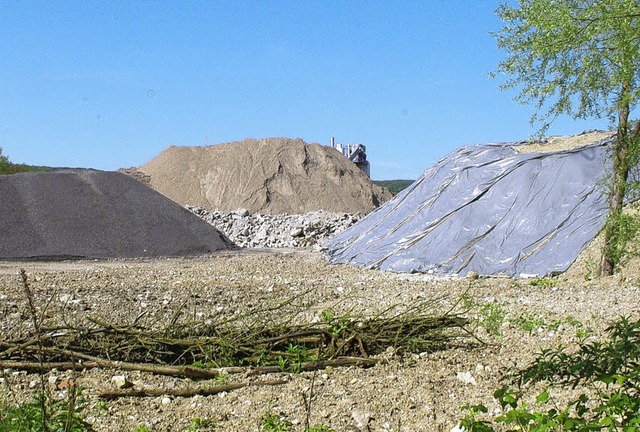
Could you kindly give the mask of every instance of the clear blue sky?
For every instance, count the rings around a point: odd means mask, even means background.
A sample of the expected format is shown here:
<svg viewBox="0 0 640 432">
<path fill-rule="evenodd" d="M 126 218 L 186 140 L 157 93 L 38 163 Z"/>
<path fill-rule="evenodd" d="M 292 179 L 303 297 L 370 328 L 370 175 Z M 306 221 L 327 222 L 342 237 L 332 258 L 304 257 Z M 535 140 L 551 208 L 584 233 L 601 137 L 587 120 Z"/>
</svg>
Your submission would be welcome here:
<svg viewBox="0 0 640 432">
<path fill-rule="evenodd" d="M 248 138 L 287 137 L 328 144 L 331 136 L 343 144 L 362 143 L 367 146 L 373 179 L 415 178 L 436 161 L 461 145 L 527 139 L 534 131 L 528 123 L 533 107 L 522 107 L 511 100 L 515 94 L 499 91 L 499 81 L 487 77 L 502 57 L 489 33 L 501 27 L 495 13 L 499 0 L 331 1 L 312 0 L 94 1 L 31 1 L 1 0 L 0 5 L 0 146 L 12 161 L 38 165 L 88 167 L 107 170 L 142 165 L 170 145 L 210 145 Z M 579 122 L 561 118 L 548 133 L 564 135 L 608 126 L 606 121 Z"/>
</svg>

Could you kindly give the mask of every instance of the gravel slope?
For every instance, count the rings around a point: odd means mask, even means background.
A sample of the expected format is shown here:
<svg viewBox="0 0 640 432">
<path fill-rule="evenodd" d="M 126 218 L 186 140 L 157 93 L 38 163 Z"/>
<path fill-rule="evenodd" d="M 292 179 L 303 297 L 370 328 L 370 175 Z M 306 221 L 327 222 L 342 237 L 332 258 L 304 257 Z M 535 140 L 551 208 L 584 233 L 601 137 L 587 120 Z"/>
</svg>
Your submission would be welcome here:
<svg viewBox="0 0 640 432">
<path fill-rule="evenodd" d="M 181 205 L 188 205 L 228 212 L 244 207 L 251 213 L 275 214 L 290 213 L 303 213 L 319 210 L 334 212 L 367 213 L 392 197 L 391 193 L 385 189 L 372 183 L 368 177 L 353 163 L 343 156 L 335 149 L 317 144 L 309 144 L 300 139 L 278 138 L 252 139 L 209 146 L 169 147 L 144 165 L 124 171 L 147 183 L 153 188 Z"/>
<path fill-rule="evenodd" d="M 20 268 L 27 269 L 38 305 L 44 306 L 50 298 L 46 322 L 74 322 L 92 315 L 128 323 L 144 312 L 144 321 L 162 326 L 182 307 L 195 319 L 205 320 L 218 316 L 228 316 L 304 292 L 310 318 L 328 307 L 372 314 L 394 304 L 408 304 L 417 299 L 433 299 L 436 313 L 450 309 L 468 288 L 469 302 L 477 306 L 467 314 L 480 320 L 474 333 L 487 343 L 479 345 L 470 338 L 447 350 L 434 353 L 395 355 L 387 352 L 380 363 L 371 369 L 335 368 L 318 372 L 283 376 L 287 384 L 269 387 L 252 386 L 213 397 L 122 399 L 99 405 L 95 395 L 101 391 L 114 388 L 111 377 L 124 374 L 137 386 L 181 387 L 195 384 L 186 380 L 110 370 L 92 370 L 79 373 L 77 379 L 90 399 L 89 419 L 98 431 L 131 430 L 142 423 L 157 431 L 185 431 L 192 418 L 209 418 L 223 431 L 257 431 L 264 412 L 276 412 L 295 424 L 294 430 L 302 430 L 306 415 L 302 398 L 313 390 L 310 424 L 325 424 L 339 431 L 359 430 L 384 431 L 450 431 L 461 416 L 462 405 L 484 402 L 495 408 L 491 395 L 511 367 L 527 365 L 541 348 L 576 343 L 578 330 L 599 338 L 607 324 L 623 314 L 637 318 L 640 305 L 639 274 L 632 265 L 626 274 L 601 280 L 585 281 L 583 270 L 559 280 L 557 287 L 536 287 L 525 281 L 502 279 L 457 280 L 429 278 L 422 275 L 400 275 L 327 264 L 318 253 L 305 250 L 243 250 L 199 258 L 41 263 L 0 262 L 0 330 L 3 340 L 28 332 L 30 325 L 18 274 Z M 7 401 L 21 401 L 32 394 L 38 376 L 4 370 L 1 396 Z M 486 319 L 488 309 L 505 314 L 496 336 L 481 326 L 497 322 Z M 525 331 L 517 321 L 538 319 L 539 327 Z M 53 372 L 51 381 L 59 382 L 70 373 Z M 262 378 L 233 376 L 230 382 L 243 382 Z"/>
<path fill-rule="evenodd" d="M 0 259 L 39 259 L 92 258 L 182 256 L 205 254 L 234 246 L 221 233 L 174 202 L 130 177 L 120 173 L 82 169 L 33 172 L 2 176 L 0 186 Z"/>
</svg>

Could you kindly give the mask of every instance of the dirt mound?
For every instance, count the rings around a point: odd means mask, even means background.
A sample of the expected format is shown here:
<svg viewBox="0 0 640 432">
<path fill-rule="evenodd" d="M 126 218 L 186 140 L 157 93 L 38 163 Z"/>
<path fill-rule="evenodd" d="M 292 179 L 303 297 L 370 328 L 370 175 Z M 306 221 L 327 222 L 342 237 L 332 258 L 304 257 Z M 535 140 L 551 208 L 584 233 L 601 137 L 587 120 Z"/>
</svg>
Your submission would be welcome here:
<svg viewBox="0 0 640 432">
<path fill-rule="evenodd" d="M 271 138 L 258 140 L 253 139 L 205 147 L 169 147 L 149 162 L 137 169 L 136 177 L 148 179 L 150 186 L 178 203 L 229 212 L 243 207 L 253 213 L 277 214 L 286 213 L 303 213 L 319 210 L 351 213 L 368 212 L 392 197 L 388 191 L 374 184 L 351 162 L 334 149 L 316 144 L 307 144 L 302 139 Z"/>
<path fill-rule="evenodd" d="M 130 177 L 120 173 L 88 170 L 66 170 L 43 173 L 24 173 L 0 177 L 0 231 L 2 238 L 0 245 L 0 259 L 17 259 L 40 258 L 58 259 L 73 257 L 103 258 L 177 256 L 204 254 L 232 246 L 231 242 L 213 227 L 177 204 Z"/>
</svg>

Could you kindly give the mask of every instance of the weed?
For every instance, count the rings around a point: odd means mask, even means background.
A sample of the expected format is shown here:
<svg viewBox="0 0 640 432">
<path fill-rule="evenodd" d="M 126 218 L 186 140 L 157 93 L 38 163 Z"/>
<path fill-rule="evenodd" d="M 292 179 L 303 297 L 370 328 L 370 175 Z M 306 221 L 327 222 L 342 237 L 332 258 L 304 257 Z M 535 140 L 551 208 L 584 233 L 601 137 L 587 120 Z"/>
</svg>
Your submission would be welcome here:
<svg viewBox="0 0 640 432">
<path fill-rule="evenodd" d="M 152 429 L 147 426 L 143 424 L 138 426 L 137 426 L 131 431 L 134 432 L 154 432 L 153 429 Z"/>
<path fill-rule="evenodd" d="M 4 405 L 0 406 L 0 430 L 4 432 L 26 432 L 35 431 L 58 432 L 82 432 L 93 431 L 92 427 L 83 419 L 82 412 L 86 405 L 81 389 L 77 387 L 70 387 L 67 399 L 55 399 L 47 393 L 37 395 L 32 402 L 14 406 Z"/>
<path fill-rule="evenodd" d="M 573 316 L 568 316 L 564 318 L 564 322 L 574 327 L 578 327 L 578 328 L 583 326 L 583 324 Z"/>
<path fill-rule="evenodd" d="M 220 386 L 228 384 L 229 378 L 229 374 L 222 372 L 215 378 L 215 384 Z"/>
<path fill-rule="evenodd" d="M 510 431 L 562 431 L 615 430 L 638 431 L 640 423 L 640 343 L 640 321 L 631 322 L 628 318 L 622 317 L 608 329 L 608 341 L 586 343 L 581 341 L 576 352 L 568 352 L 564 347 L 543 350 L 530 366 L 516 374 L 510 385 L 506 385 L 495 391 L 494 398 L 501 404 L 504 414 L 492 421 L 482 418 L 489 410 L 482 404 L 465 407 L 469 414 L 459 423 L 466 431 L 487 432 L 494 431 L 493 423 L 503 423 Z M 598 389 L 595 396 L 583 392 L 563 406 L 551 397 L 553 387 Z M 523 390 L 536 383 L 545 383 L 549 388 L 536 396 L 536 403 L 543 410 L 533 411 L 523 400 Z"/>
<path fill-rule="evenodd" d="M 323 425 L 316 425 L 305 429 L 305 432 L 334 432 L 336 431 L 328 426 L 321 424 Z"/>
<path fill-rule="evenodd" d="M 285 418 L 273 413 L 265 413 L 262 417 L 260 426 L 262 431 L 271 432 L 275 432 L 290 431 L 292 427 L 292 423 L 285 419 Z"/>
<path fill-rule="evenodd" d="M 486 329 L 488 333 L 497 336 L 502 336 L 502 326 L 506 320 L 507 314 L 502 305 L 495 303 L 484 303 L 478 309 L 478 322 Z"/>
<path fill-rule="evenodd" d="M 640 219 L 637 214 L 620 213 L 616 215 L 610 213 L 605 230 L 610 225 L 611 238 L 607 248 L 607 252 L 614 264 L 614 268 L 629 259 L 638 256 L 639 252 L 637 244 L 637 238 L 640 231 Z"/>
<path fill-rule="evenodd" d="M 522 331 L 526 331 L 530 333 L 538 329 L 547 327 L 547 322 L 544 317 L 540 316 L 535 316 L 529 313 L 525 313 L 509 321 Z"/>
<path fill-rule="evenodd" d="M 324 310 L 321 314 L 321 320 L 326 323 L 330 322 L 334 319 L 335 315 L 335 311 L 331 308 Z"/>
<path fill-rule="evenodd" d="M 195 417 L 191 419 L 190 426 L 185 429 L 185 432 L 195 432 L 205 430 L 210 430 L 216 427 L 215 423 L 213 420 L 206 418 Z"/>
<path fill-rule="evenodd" d="M 557 286 L 558 280 L 554 278 L 546 277 L 544 278 L 535 278 L 533 279 L 528 283 L 532 286 L 544 288 L 552 288 Z"/>
</svg>

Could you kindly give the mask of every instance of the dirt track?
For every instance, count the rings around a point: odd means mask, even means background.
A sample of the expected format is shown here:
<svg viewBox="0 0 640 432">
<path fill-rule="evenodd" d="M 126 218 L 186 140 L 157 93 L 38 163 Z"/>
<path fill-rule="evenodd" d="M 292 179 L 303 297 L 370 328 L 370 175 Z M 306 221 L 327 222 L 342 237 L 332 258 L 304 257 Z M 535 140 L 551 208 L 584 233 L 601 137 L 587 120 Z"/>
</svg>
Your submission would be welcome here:
<svg viewBox="0 0 640 432">
<path fill-rule="evenodd" d="M 98 404 L 97 393 L 114 388 L 111 378 L 124 372 L 98 369 L 80 372 L 76 378 L 90 400 L 88 420 L 100 431 L 130 430 L 144 423 L 156 431 L 185 431 L 192 418 L 210 418 L 220 431 L 258 431 L 262 415 L 268 411 L 279 413 L 295 425 L 294 430 L 303 430 L 306 414 L 302 399 L 312 391 L 311 424 L 326 424 L 337 431 L 360 430 L 383 431 L 450 431 L 461 415 L 462 405 L 484 402 L 496 408 L 491 395 L 511 366 L 525 366 L 542 347 L 573 344 L 579 332 L 598 337 L 609 322 L 621 315 L 636 316 L 640 307 L 640 293 L 637 274 L 589 282 L 577 273 L 569 279 L 560 280 L 556 287 L 532 286 L 529 282 L 504 279 L 480 279 L 472 283 L 468 303 L 477 306 L 468 314 L 481 325 L 474 332 L 487 343 L 479 347 L 471 338 L 444 352 L 396 355 L 389 353 L 373 369 L 337 368 L 317 372 L 312 390 L 313 373 L 259 377 L 231 376 L 230 382 L 283 377 L 287 384 L 270 387 L 251 386 L 216 396 L 166 399 L 160 398 L 124 399 Z M 434 298 L 435 314 L 451 308 L 469 286 L 469 281 L 428 278 L 420 275 L 400 275 L 329 265 L 314 251 L 235 251 L 202 258 L 38 263 L 0 262 L 0 331 L 4 340 L 31 330 L 18 272 L 20 268 L 26 268 L 39 306 L 50 300 L 46 323 L 79 322 L 90 316 L 128 323 L 144 312 L 144 321 L 162 326 L 181 309 L 200 320 L 237 314 L 249 308 L 305 292 L 310 314 L 317 314 L 329 307 L 354 313 L 373 313 L 393 304 L 408 304 L 417 298 Z M 37 375 L 4 371 L 2 398 L 15 403 L 31 396 L 38 381 Z M 124 374 L 138 387 L 178 388 L 197 384 L 191 381 L 131 372 Z M 497 324 L 500 335 L 491 335 L 481 324 Z M 58 371 L 51 374 L 60 382 L 71 373 Z M 369 417 L 365 427 L 357 428 L 357 420 Z M 537 325 L 530 331 L 524 329 L 526 323 Z"/>
</svg>

